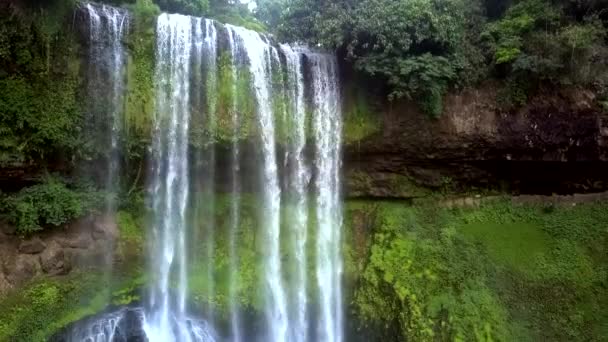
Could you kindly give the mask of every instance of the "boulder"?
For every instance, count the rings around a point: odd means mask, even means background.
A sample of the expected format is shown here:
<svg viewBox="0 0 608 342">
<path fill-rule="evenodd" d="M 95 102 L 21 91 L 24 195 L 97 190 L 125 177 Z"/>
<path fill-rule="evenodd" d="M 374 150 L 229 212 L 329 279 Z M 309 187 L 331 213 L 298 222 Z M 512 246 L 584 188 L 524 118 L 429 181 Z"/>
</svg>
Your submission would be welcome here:
<svg viewBox="0 0 608 342">
<path fill-rule="evenodd" d="M 21 242 L 18 249 L 20 253 L 29 254 L 37 254 L 43 252 L 46 247 L 46 245 L 40 238 L 36 237 L 31 239 L 27 240 Z"/>
<path fill-rule="evenodd" d="M 0 273 L 0 298 L 7 294 L 11 289 L 12 288 L 11 284 L 7 281 L 3 273 Z"/>
<path fill-rule="evenodd" d="M 14 226 L 4 222 L 0 222 L 0 238 L 6 238 L 6 235 L 14 235 L 16 232 L 16 227 L 14 227 Z"/>
<path fill-rule="evenodd" d="M 118 236 L 118 230 L 116 222 L 115 217 L 111 215 L 106 215 L 97 219 L 93 223 L 92 237 L 96 240 L 115 240 Z"/>
<path fill-rule="evenodd" d="M 8 265 L 7 269 L 8 273 L 6 275 L 7 280 L 14 286 L 18 286 L 33 278 L 35 276 L 41 274 L 41 268 L 38 256 L 27 254 L 20 254 L 16 256 L 12 265 Z"/>
<path fill-rule="evenodd" d="M 62 247 L 56 242 L 52 241 L 47 247 L 44 252 L 40 256 L 40 263 L 43 271 L 52 275 L 63 274 L 69 272 L 69 263 L 66 264 L 65 260 L 64 251 Z"/>
<path fill-rule="evenodd" d="M 86 249 L 91 245 L 93 241 L 90 234 L 84 231 L 82 231 L 75 234 L 70 234 L 56 240 L 58 244 L 65 248 L 69 248 Z"/>
</svg>

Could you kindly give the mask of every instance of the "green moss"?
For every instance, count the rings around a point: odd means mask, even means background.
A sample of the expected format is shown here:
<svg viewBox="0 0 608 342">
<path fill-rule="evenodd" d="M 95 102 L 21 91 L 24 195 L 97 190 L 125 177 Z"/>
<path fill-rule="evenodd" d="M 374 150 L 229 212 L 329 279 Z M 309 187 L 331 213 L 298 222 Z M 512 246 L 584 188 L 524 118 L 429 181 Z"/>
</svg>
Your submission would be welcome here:
<svg viewBox="0 0 608 342">
<path fill-rule="evenodd" d="M 467 236 L 483 244 L 486 249 L 495 262 L 511 267 L 519 272 L 536 273 L 536 260 L 547 255 L 550 249 L 549 238 L 539 225 L 522 222 L 506 223 L 501 224 L 499 223 L 488 222 L 484 223 L 475 223 L 464 225 L 461 231 Z"/>
<path fill-rule="evenodd" d="M 34 160 L 45 160 L 60 152 L 67 155 L 74 153 L 86 154 L 86 151 L 75 149 L 81 146 L 79 132 L 82 122 L 79 103 L 77 99 L 79 66 L 78 59 L 78 48 L 71 30 L 61 25 L 72 6 L 71 1 L 60 1 L 49 2 L 24 11 L 31 11 L 31 15 L 24 15 L 24 12 L 10 8 L 5 15 L 0 15 L 0 89 L 0 165 L 17 164 Z"/>
<path fill-rule="evenodd" d="M 53 278 L 49 277 L 36 280 L 20 291 L 11 293 L 5 298 L 0 300 L 0 308 L 4 314 L 0 317 L 0 340 L 7 341 L 46 341 L 50 336 L 69 324 L 90 315 L 96 314 L 103 310 L 109 302 L 124 304 L 137 298 L 137 294 L 144 278 L 135 271 L 124 273 L 119 271 L 110 279 L 102 274 L 90 272 L 74 273 L 69 276 Z"/>
<path fill-rule="evenodd" d="M 128 38 L 129 56 L 127 62 L 126 100 L 124 114 L 126 139 L 129 156 L 142 158 L 145 153 L 145 149 L 150 140 L 150 136 L 153 122 L 155 109 L 154 105 L 155 91 L 154 71 L 155 59 L 155 30 L 156 16 L 160 10 L 149 0 L 139 0 L 130 8 L 133 14 L 134 28 L 133 32 Z"/>
<path fill-rule="evenodd" d="M 347 202 L 345 220 L 347 243 L 345 258 L 348 283 L 352 285 L 353 310 L 365 322 L 387 333 L 387 339 L 397 330 L 403 339 L 428 340 L 504 340 L 533 341 L 537 340 L 570 341 L 600 340 L 606 330 L 606 316 L 601 308 L 608 302 L 608 294 L 605 289 L 608 259 L 603 250 L 608 238 L 605 223 L 608 208 L 602 203 L 547 209 L 541 206 L 517 206 L 506 200 L 483 204 L 480 208 L 454 209 L 441 208 L 430 202 L 411 207 L 400 203 L 375 201 Z"/>
<path fill-rule="evenodd" d="M 380 118 L 378 117 L 379 113 L 374 113 L 369 102 L 369 95 L 359 88 L 351 84 L 347 84 L 345 88 L 345 104 L 343 128 L 343 140 L 346 145 L 354 144 L 361 141 L 370 136 L 378 132 L 382 129 Z"/>
<path fill-rule="evenodd" d="M 143 226 L 142 217 L 135 217 L 132 213 L 124 211 L 120 211 L 116 214 L 117 216 L 117 222 L 120 234 L 120 243 L 127 244 L 132 247 L 137 246 L 139 250 L 141 250 L 145 239 Z"/>
<path fill-rule="evenodd" d="M 345 182 L 349 190 L 350 196 L 356 196 L 372 194 L 379 196 L 383 196 L 383 192 L 390 192 L 390 196 L 397 198 L 414 198 L 428 196 L 431 191 L 414 183 L 408 176 L 392 173 L 378 173 L 373 176 L 368 173 L 360 171 L 354 171 L 348 173 L 345 178 Z"/>
</svg>

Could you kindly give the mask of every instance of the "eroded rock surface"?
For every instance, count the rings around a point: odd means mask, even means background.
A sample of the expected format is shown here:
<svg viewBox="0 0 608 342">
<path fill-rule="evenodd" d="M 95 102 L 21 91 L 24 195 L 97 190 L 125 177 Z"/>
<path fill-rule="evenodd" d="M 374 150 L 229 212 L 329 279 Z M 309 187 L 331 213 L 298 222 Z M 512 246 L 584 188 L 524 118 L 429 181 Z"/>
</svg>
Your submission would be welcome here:
<svg viewBox="0 0 608 342">
<path fill-rule="evenodd" d="M 97 217 L 84 217 L 66 226 L 45 231 L 32 238 L 25 239 L 13 234 L 14 230 L 9 228 L 4 222 L 0 233 L 0 297 L 12 289 L 17 288 L 40 275 L 65 275 L 77 267 L 100 266 L 113 261 L 108 256 L 113 256 L 114 241 L 118 236 L 118 232 L 114 218 L 99 216 Z"/>
<path fill-rule="evenodd" d="M 472 186 L 535 194 L 598 192 L 608 190 L 608 115 L 597 106 L 593 93 L 578 89 L 541 92 L 525 106 L 514 110 L 504 110 L 497 105 L 497 92 L 492 86 L 446 96 L 444 114 L 438 119 L 431 119 L 417 109 L 416 105 L 406 102 L 396 103 L 375 109 L 380 118 L 378 132 L 354 144 L 345 146 L 345 183 L 358 186 L 347 186 L 347 197 L 419 197 L 419 192 L 403 191 L 403 180 L 394 186 L 384 180 L 397 178 L 406 179 L 413 185 L 437 189 L 444 187 L 466 188 Z M 367 180 L 361 183 L 362 174 Z"/>
</svg>

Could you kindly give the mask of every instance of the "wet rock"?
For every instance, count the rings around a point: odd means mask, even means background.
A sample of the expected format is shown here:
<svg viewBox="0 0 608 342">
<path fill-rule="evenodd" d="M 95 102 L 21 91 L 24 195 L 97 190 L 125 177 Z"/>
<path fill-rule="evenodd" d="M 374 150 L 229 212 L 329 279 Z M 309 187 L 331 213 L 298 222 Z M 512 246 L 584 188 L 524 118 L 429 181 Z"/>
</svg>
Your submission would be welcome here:
<svg viewBox="0 0 608 342">
<path fill-rule="evenodd" d="M 118 230 L 116 222 L 115 217 L 110 215 L 106 215 L 99 219 L 94 221 L 92 235 L 93 239 L 98 240 L 116 239 L 118 236 Z"/>
<path fill-rule="evenodd" d="M 103 230 L 96 229 L 92 231 L 92 236 L 94 240 L 102 240 L 107 239 L 106 232 Z"/>
<path fill-rule="evenodd" d="M 92 240 L 91 235 L 85 232 L 81 232 L 77 234 L 63 237 L 56 240 L 62 247 L 67 248 L 71 248 L 86 249 L 92 244 Z"/>
<path fill-rule="evenodd" d="M 16 228 L 12 225 L 10 225 L 4 222 L 0 222 L 0 237 L 1 239 L 3 234 L 5 238 L 6 236 L 7 235 L 14 235 L 16 232 Z"/>
<path fill-rule="evenodd" d="M 16 286 L 20 285 L 31 279 L 35 276 L 41 274 L 41 268 L 38 256 L 31 255 L 27 254 L 19 254 L 14 260 L 13 264 L 7 266 L 8 273 L 6 277 L 8 281 L 12 284 Z"/>
<path fill-rule="evenodd" d="M 4 296 L 5 295 L 10 291 L 12 287 L 8 281 L 6 279 L 3 273 L 0 273 L 0 297 Z"/>
<path fill-rule="evenodd" d="M 442 117 L 430 121 L 413 102 L 398 101 L 383 105 L 378 98 L 378 132 L 344 147 L 344 171 L 345 197 L 385 197 L 392 198 L 411 197 L 408 193 L 386 181 L 390 175 L 405 175 L 416 185 L 437 190 L 449 186 L 449 190 L 466 190 L 472 187 L 487 188 L 516 193 L 586 193 L 607 191 L 608 157 L 608 121 L 595 103 L 591 94 L 581 89 L 565 89 L 536 94 L 525 106 L 508 111 L 496 105 L 496 88 L 491 85 L 447 95 Z M 360 183 L 363 173 L 372 181 Z"/>
<path fill-rule="evenodd" d="M 45 273 L 53 274 L 54 275 L 67 273 L 70 270 L 66 266 L 63 248 L 56 242 L 52 241 L 47 247 L 44 252 L 40 256 L 40 262 L 42 269 Z"/>
<path fill-rule="evenodd" d="M 22 241 L 20 245 L 19 246 L 19 251 L 20 253 L 29 254 L 37 254 L 43 252 L 46 247 L 45 243 L 40 239 L 40 238 L 36 237 L 29 240 Z"/>
</svg>

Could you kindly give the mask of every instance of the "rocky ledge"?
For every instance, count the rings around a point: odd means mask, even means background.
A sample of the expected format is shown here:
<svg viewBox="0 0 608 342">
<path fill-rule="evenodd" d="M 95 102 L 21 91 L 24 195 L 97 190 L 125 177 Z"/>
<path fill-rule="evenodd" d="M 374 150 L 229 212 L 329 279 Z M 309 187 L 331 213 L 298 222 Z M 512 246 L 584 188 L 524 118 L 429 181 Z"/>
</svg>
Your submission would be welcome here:
<svg viewBox="0 0 608 342">
<path fill-rule="evenodd" d="M 105 216 L 86 216 L 64 227 L 40 233 L 31 238 L 24 238 L 14 235 L 14 230 L 10 226 L 0 224 L 0 297 L 12 289 L 18 288 L 28 281 L 40 275 L 65 275 L 75 268 L 104 265 L 112 261 L 114 243 L 118 234 L 117 227 L 112 218 Z"/>
<path fill-rule="evenodd" d="M 420 188 L 433 188 L 452 187 L 455 191 L 473 187 L 490 188 L 517 193 L 530 193 L 537 194 L 598 192 L 608 190 L 608 114 L 599 107 L 592 92 L 578 89 L 547 90 L 530 99 L 527 105 L 517 109 L 506 110 L 498 105 L 498 92 L 492 85 L 478 89 L 464 91 L 446 96 L 444 114 L 438 119 L 431 119 L 417 109 L 416 105 L 406 101 L 397 103 L 377 105 L 373 112 L 379 112 L 378 128 L 375 133 L 345 147 L 345 178 L 347 197 L 380 197 L 411 198 L 421 196 Z"/>
</svg>

